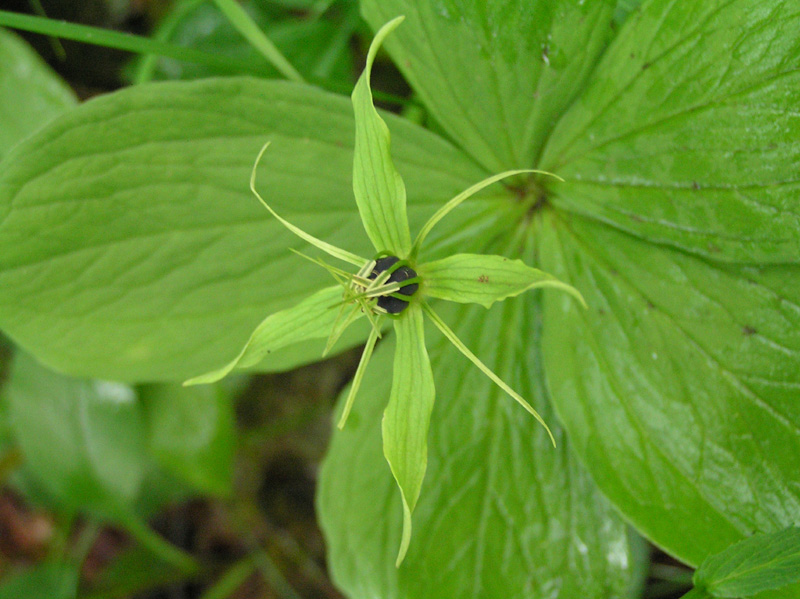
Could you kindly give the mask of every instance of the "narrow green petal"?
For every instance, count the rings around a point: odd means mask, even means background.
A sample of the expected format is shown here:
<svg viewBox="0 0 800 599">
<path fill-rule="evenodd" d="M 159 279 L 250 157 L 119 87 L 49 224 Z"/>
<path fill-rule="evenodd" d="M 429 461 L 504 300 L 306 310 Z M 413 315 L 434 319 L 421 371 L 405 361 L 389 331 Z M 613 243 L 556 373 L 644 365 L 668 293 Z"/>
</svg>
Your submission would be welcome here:
<svg viewBox="0 0 800 599">
<path fill-rule="evenodd" d="M 382 422 L 384 454 L 401 491 L 404 513 L 402 540 L 397 559 L 397 567 L 404 560 L 410 542 L 412 526 L 411 517 L 420 493 L 427 464 L 427 436 L 435 395 L 433 376 L 425 344 L 422 312 L 418 304 L 412 304 L 403 316 L 395 321 L 396 343 L 391 394 Z"/>
<path fill-rule="evenodd" d="M 295 306 L 271 315 L 259 324 L 238 356 L 229 363 L 221 368 L 187 380 L 184 385 L 204 384 L 218 381 L 228 375 L 232 370 L 256 365 L 270 353 L 286 346 L 303 341 L 327 336 L 337 317 L 336 303 L 342 299 L 342 288 L 338 285 L 318 291 Z"/>
<path fill-rule="evenodd" d="M 542 424 L 550 437 L 553 446 L 557 445 L 551 431 L 543 419 L 535 409 L 521 396 L 512 389 L 493 372 L 476 356 L 472 353 L 438 315 L 425 302 L 421 306 L 437 327 L 454 346 L 471 361 L 489 378 L 504 391 L 520 404 Z"/>
<path fill-rule="evenodd" d="M 344 428 L 362 380 L 371 357 L 377 340 L 380 335 L 380 328 L 373 327 L 364 349 L 348 395 L 344 407 L 343 411 L 337 426 L 340 430 Z"/>
<path fill-rule="evenodd" d="M 352 94 L 356 128 L 353 180 L 354 194 L 365 230 L 377 251 L 388 251 L 397 256 L 407 257 L 411 248 L 411 243 L 407 215 L 405 186 L 391 159 L 389 129 L 374 107 L 370 85 L 370 73 L 375 56 L 384 38 L 401 23 L 404 17 L 398 17 L 385 25 L 379 30 L 369 50 L 365 68 L 356 85 Z"/>
<path fill-rule="evenodd" d="M 506 171 L 492 176 L 477 183 L 460 193 L 450 200 L 435 213 L 425 224 L 420 231 L 415 241 L 411 254 L 412 258 L 417 255 L 424 240 L 436 224 L 446 216 L 450 212 L 472 196 L 488 186 L 505 178 L 521 174 L 541 174 L 551 176 L 561 181 L 563 181 L 559 176 L 544 171 L 532 169 L 522 169 Z"/>
<path fill-rule="evenodd" d="M 302 239 L 334 257 L 359 267 L 363 266 L 367 260 L 349 252 L 327 243 L 315 237 L 292 224 L 281 217 L 267 203 L 258 192 L 255 187 L 257 168 L 264 154 L 271 142 L 267 142 L 261 149 L 256 159 L 251 173 L 250 184 L 251 191 L 270 213 L 290 231 Z"/>
<path fill-rule="evenodd" d="M 518 295 L 526 290 L 542 287 L 552 287 L 565 291 L 574 297 L 586 308 L 586 304 L 580 293 L 573 287 L 540 270 L 528 266 L 521 261 L 494 255 L 466 254 L 456 254 L 443 259 L 419 265 L 417 271 L 424 281 L 424 295 L 460 303 L 476 303 L 488 308 L 495 302 Z"/>
</svg>

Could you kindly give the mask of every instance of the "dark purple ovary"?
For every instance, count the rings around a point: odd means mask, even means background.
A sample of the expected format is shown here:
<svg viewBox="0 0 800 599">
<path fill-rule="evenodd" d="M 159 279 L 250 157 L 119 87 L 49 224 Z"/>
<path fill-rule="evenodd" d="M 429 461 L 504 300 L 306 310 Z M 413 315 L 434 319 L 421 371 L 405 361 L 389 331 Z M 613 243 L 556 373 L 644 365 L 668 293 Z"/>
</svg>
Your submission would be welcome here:
<svg viewBox="0 0 800 599">
<path fill-rule="evenodd" d="M 391 295 L 378 296 L 377 305 L 388 313 L 393 314 L 399 314 L 408 307 L 409 301 L 395 297 Z M 396 268 L 391 274 L 387 283 L 401 283 L 407 280 L 417 278 L 417 273 L 408 266 L 403 265 Z M 373 280 L 381 273 L 389 269 L 399 261 L 399 258 L 394 256 L 387 256 L 376 260 L 375 266 L 368 278 Z M 416 283 L 411 283 L 400 288 L 397 293 L 406 296 L 412 296 L 418 289 L 419 285 Z"/>
</svg>

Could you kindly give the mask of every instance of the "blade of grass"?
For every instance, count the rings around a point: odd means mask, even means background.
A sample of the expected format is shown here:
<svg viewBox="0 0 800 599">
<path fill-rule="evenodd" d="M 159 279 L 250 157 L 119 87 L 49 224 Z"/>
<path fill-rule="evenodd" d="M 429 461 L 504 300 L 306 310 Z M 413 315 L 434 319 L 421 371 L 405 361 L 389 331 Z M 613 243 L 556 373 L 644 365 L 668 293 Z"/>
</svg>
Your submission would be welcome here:
<svg viewBox="0 0 800 599">
<path fill-rule="evenodd" d="M 349 42 L 358 26 L 360 17 L 359 8 L 358 3 L 353 3 L 347 7 L 344 16 L 339 20 L 336 32 L 329 41 L 324 51 L 319 57 L 313 71 L 314 77 L 329 78 L 333 67 L 337 59 L 347 48 Z"/>
<path fill-rule="evenodd" d="M 47 38 L 56 56 L 60 61 L 64 61 L 66 58 L 66 53 L 61 41 L 57 38 L 51 36 Z M 29 0 L 29 5 L 34 13 L 42 17 L 47 18 L 47 15 L 40 0 Z"/>
<path fill-rule="evenodd" d="M 163 20 L 153 39 L 161 42 L 168 43 L 172 36 L 177 26 L 192 12 L 207 0 L 183 0 L 174 6 L 173 8 Z M 160 56 L 149 53 L 144 55 L 134 70 L 132 80 L 134 84 L 140 84 L 152 80 Z"/>
<path fill-rule="evenodd" d="M 233 595 L 252 574 L 256 570 L 256 565 L 254 561 L 251 557 L 247 557 L 232 565 L 201 597 L 201 599 L 225 599 Z"/>
<path fill-rule="evenodd" d="M 229 21 L 266 60 L 288 79 L 300 83 L 305 83 L 304 78 L 289 62 L 246 12 L 241 5 L 233 0 L 213 0 L 216 5 Z"/>
<path fill-rule="evenodd" d="M 261 575 L 278 597 L 285 599 L 302 599 L 282 574 L 279 568 L 268 554 L 264 551 L 258 551 L 253 554 L 253 559 Z"/>
<path fill-rule="evenodd" d="M 223 68 L 237 67 L 243 72 L 250 72 L 251 68 L 246 62 L 229 58 L 136 35 L 46 18 L 0 10 L 0 25 L 19 30 L 106 47 L 142 54 L 153 54 L 183 61 Z"/>
<path fill-rule="evenodd" d="M 189 554 L 165 540 L 143 522 L 135 517 L 131 517 L 122 522 L 125 529 L 138 543 L 164 562 L 173 566 L 187 576 L 195 575 L 200 571 L 200 567 L 196 560 Z"/>
</svg>

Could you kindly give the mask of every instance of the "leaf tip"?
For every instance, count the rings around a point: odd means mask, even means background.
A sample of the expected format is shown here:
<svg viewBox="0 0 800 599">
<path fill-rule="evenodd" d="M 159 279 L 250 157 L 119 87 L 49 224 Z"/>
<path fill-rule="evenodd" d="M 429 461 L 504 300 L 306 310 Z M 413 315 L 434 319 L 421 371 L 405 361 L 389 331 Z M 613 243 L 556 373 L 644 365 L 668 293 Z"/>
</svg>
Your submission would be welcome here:
<svg viewBox="0 0 800 599">
<path fill-rule="evenodd" d="M 406 556 L 410 544 L 412 529 L 412 519 L 411 510 L 404 496 L 403 497 L 403 528 L 400 547 L 396 560 L 395 567 L 399 568 Z"/>
</svg>

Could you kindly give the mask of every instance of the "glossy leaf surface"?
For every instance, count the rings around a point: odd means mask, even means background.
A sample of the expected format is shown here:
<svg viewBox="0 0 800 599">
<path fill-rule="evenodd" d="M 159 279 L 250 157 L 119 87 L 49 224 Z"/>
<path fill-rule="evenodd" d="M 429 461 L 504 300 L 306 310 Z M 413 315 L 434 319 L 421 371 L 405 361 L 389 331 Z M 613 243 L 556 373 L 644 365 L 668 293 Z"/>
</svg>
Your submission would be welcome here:
<svg viewBox="0 0 800 599">
<path fill-rule="evenodd" d="M 716 597 L 745 597 L 800 581 L 800 528 L 795 526 L 770 534 L 756 534 L 705 560 L 693 577 L 695 585 Z"/>
<path fill-rule="evenodd" d="M 399 1 L 367 0 L 361 3 L 363 13 L 375 30 L 397 15 L 406 15 L 406 21 L 386 42 L 387 49 L 433 116 L 459 145 L 491 172 L 536 166 L 541 148 L 558 117 L 576 96 L 613 33 L 611 23 L 616 1 L 608 0 L 581 2 L 574 0 L 509 0 L 485 2 L 463 2 L 459 0 L 403 0 Z"/>
<path fill-rule="evenodd" d="M 736 0 L 723 3 L 707 0 L 686 5 L 665 0 L 650 1 L 633 13 L 595 71 L 591 83 L 554 130 L 540 167 L 560 174 L 567 182 L 556 187 L 558 206 L 613 224 L 638 236 L 720 261 L 796 262 L 800 247 L 800 210 L 796 200 L 800 183 L 797 165 L 800 158 L 800 15 L 795 2 L 782 0 Z"/>
<path fill-rule="evenodd" d="M 129 380 L 183 380 L 234 358 L 262 318 L 331 282 L 326 272 L 287 251 L 306 248 L 271 217 L 247 189 L 253 161 L 264 141 L 273 141 L 259 171 L 258 189 L 282 216 L 322 239 L 365 255 L 372 254 L 356 214 L 350 183 L 353 135 L 352 107 L 346 99 L 290 84 L 241 79 L 139 86 L 87 102 L 43 130 L 8 157 L 0 176 L 0 327 L 47 364 L 74 374 Z M 394 160 L 411 188 L 409 215 L 418 220 L 484 174 L 449 144 L 417 127 L 387 116 L 394 132 Z M 274 369 L 319 358 L 325 344 L 304 345 L 269 363 Z M 354 331 L 344 342 L 354 343 L 366 333 Z"/>
<path fill-rule="evenodd" d="M 591 309 L 585 312 L 560 294 L 545 294 L 544 352 L 548 383 L 559 413 L 579 454 L 587 463 L 598 484 L 643 533 L 684 561 L 694 565 L 754 531 L 773 531 L 794 523 L 800 513 L 800 490 L 796 484 L 800 463 L 800 406 L 796 400 L 800 379 L 800 269 L 796 266 L 750 266 L 714 264 L 575 217 L 564 219 L 554 216 L 543 222 L 540 252 L 543 268 L 580 289 Z"/>
</svg>

